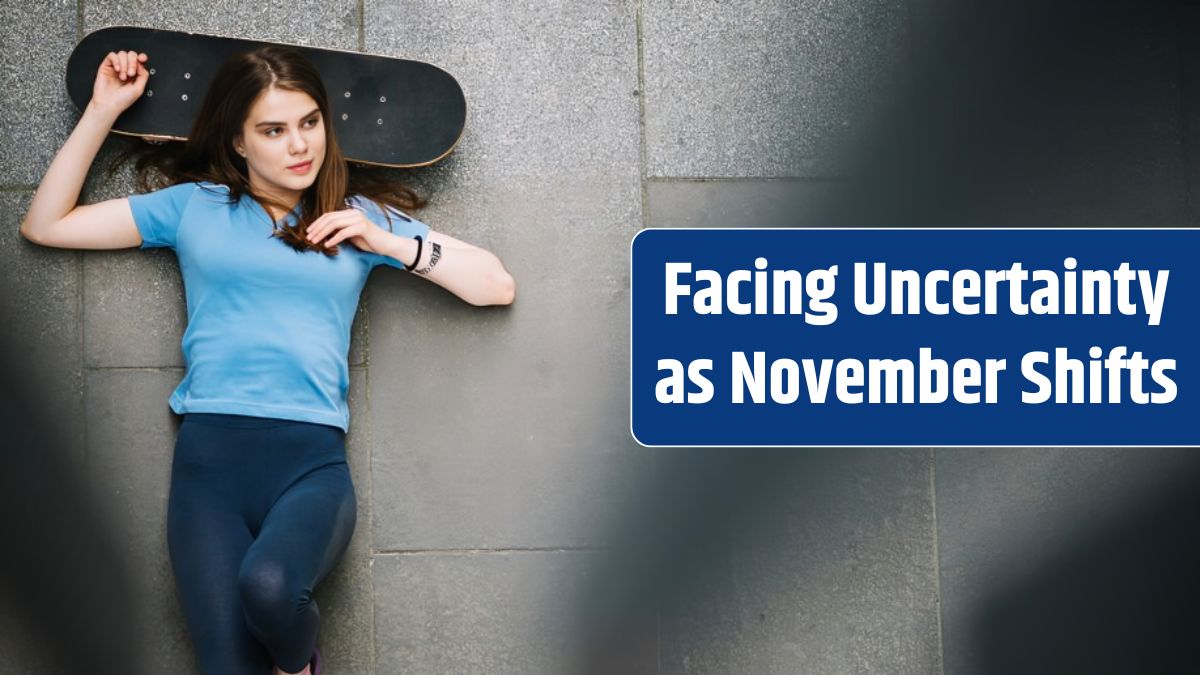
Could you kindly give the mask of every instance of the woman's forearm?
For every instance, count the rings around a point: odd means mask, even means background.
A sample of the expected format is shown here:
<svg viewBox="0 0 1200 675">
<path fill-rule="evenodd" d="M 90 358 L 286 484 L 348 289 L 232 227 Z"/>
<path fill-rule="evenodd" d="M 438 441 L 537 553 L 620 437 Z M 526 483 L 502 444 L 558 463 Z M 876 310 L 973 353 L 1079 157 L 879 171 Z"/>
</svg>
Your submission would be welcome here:
<svg viewBox="0 0 1200 675">
<path fill-rule="evenodd" d="M 39 229 L 48 227 L 70 213 L 76 206 L 87 174 L 102 144 L 119 114 L 92 102 L 87 107 L 72 133 L 52 161 L 35 192 L 28 211 L 21 225 L 21 233 L 31 239 L 36 239 Z"/>
<path fill-rule="evenodd" d="M 515 282 L 496 255 L 486 250 L 473 246 L 452 246 L 438 242 L 438 234 L 434 233 L 421 247 L 421 258 L 414 272 L 443 287 L 470 304 L 481 306 L 511 304 L 515 298 Z M 417 243 L 415 239 L 392 235 L 390 250 L 384 252 L 408 265 L 417 253 Z"/>
</svg>

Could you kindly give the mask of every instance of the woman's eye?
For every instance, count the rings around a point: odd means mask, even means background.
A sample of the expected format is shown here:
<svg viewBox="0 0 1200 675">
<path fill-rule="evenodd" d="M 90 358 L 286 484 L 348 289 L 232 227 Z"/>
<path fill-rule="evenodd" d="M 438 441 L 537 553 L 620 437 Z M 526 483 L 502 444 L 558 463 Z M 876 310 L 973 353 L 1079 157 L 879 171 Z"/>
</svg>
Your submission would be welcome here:
<svg viewBox="0 0 1200 675">
<path fill-rule="evenodd" d="M 280 127 L 275 127 L 268 129 L 265 133 L 269 136 L 273 136 L 272 132 L 277 131 L 281 129 Z M 315 123 L 319 121 L 319 118 L 315 117 L 306 121 L 313 122 L 312 126 L 315 126 Z"/>
</svg>

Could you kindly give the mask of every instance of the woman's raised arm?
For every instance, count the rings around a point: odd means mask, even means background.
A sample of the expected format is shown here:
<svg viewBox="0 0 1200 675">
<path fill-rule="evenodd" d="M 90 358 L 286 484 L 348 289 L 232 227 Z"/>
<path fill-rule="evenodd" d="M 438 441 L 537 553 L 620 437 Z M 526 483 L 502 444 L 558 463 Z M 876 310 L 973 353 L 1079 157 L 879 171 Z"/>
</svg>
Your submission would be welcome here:
<svg viewBox="0 0 1200 675">
<path fill-rule="evenodd" d="M 71 135 L 52 161 L 33 197 L 28 211 L 21 224 L 20 233 L 28 240 L 46 246 L 77 248 L 121 248 L 140 245 L 142 239 L 135 225 L 127 199 L 116 199 L 85 206 L 76 206 L 87 174 L 99 149 L 117 117 L 143 94 L 149 74 L 144 65 L 147 55 L 130 52 L 109 52 L 99 69 L 92 98 Z"/>
</svg>

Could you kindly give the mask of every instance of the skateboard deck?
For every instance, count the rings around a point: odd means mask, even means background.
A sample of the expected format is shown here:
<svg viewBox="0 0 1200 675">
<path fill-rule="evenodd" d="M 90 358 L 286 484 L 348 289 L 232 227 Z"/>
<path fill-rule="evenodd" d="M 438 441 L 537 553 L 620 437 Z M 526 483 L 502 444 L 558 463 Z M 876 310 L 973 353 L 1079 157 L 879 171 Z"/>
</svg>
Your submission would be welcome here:
<svg viewBox="0 0 1200 675">
<path fill-rule="evenodd" d="M 69 57 L 66 72 L 68 95 L 81 113 L 89 103 L 98 69 L 108 52 L 131 50 L 147 53 L 150 76 L 143 96 L 118 117 L 111 131 L 152 140 L 186 140 L 215 71 L 229 55 L 268 44 L 280 44 L 298 49 L 315 66 L 329 95 L 332 123 L 346 160 L 385 167 L 416 167 L 436 163 L 451 152 L 461 136 L 466 119 L 466 101 L 460 85 L 449 73 L 429 63 L 355 52 L 140 27 L 114 26 L 91 32 L 78 43 Z"/>
</svg>

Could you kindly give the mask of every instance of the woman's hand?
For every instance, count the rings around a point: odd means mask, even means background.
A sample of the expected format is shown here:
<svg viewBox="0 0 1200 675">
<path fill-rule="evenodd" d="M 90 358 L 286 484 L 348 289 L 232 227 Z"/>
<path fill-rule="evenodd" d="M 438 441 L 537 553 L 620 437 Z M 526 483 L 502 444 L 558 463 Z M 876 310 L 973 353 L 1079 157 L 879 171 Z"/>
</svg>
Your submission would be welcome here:
<svg viewBox="0 0 1200 675">
<path fill-rule="evenodd" d="M 148 59 L 147 54 L 131 51 L 109 52 L 99 67 L 93 90 L 92 103 L 119 114 L 131 106 L 143 93 L 150 74 L 143 65 Z"/>
<path fill-rule="evenodd" d="M 311 223 L 308 228 L 307 237 L 310 242 L 321 242 L 326 236 L 330 237 L 324 242 L 325 247 L 331 247 L 346 239 L 356 247 L 367 252 L 382 254 L 390 238 L 394 235 L 382 229 L 367 217 L 364 212 L 352 207 L 344 210 L 328 212 Z"/>
</svg>

